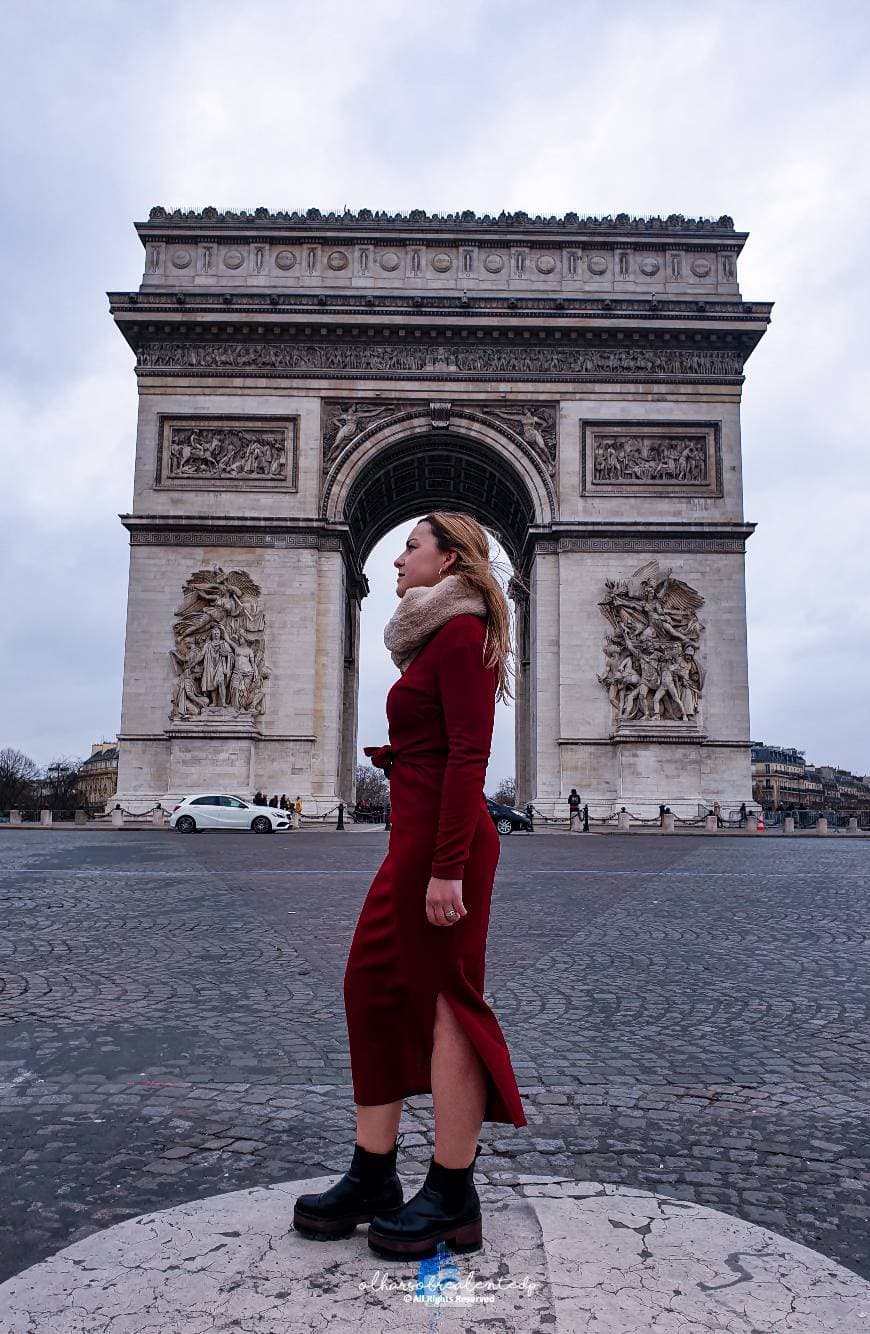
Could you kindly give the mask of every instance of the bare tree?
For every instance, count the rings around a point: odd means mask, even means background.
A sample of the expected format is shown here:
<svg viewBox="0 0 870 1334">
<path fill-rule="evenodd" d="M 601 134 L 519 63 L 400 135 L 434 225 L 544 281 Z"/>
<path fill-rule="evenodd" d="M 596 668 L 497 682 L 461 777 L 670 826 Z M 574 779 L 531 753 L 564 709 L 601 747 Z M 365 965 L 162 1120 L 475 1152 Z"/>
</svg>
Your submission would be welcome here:
<svg viewBox="0 0 870 1334">
<path fill-rule="evenodd" d="M 514 777 L 505 777 L 499 782 L 492 800 L 498 803 L 510 806 L 514 805 L 516 801 L 516 783 Z"/>
<path fill-rule="evenodd" d="M 8 809 L 29 805 L 33 799 L 32 783 L 38 778 L 38 767 L 33 760 L 22 752 L 11 747 L 0 749 L 0 809 Z"/>
<path fill-rule="evenodd" d="M 389 797 L 389 784 L 383 772 L 370 765 L 359 765 L 356 771 L 356 804 L 365 801 L 369 807 L 382 807 L 388 803 Z"/>
<path fill-rule="evenodd" d="M 72 811 L 82 804 L 78 790 L 79 772 L 81 761 L 67 757 L 60 757 L 46 766 L 41 783 L 41 802 L 48 808 L 58 811 Z"/>
</svg>

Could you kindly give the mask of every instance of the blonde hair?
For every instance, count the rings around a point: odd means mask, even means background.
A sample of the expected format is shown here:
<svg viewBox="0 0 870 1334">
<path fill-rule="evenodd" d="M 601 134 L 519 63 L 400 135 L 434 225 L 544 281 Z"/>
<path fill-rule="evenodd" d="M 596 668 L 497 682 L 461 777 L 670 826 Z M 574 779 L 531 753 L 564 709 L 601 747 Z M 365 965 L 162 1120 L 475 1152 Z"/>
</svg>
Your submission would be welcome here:
<svg viewBox="0 0 870 1334">
<path fill-rule="evenodd" d="M 488 668 L 498 666 L 496 700 L 514 699 L 509 680 L 509 672 L 516 676 L 516 655 L 511 642 L 509 604 L 495 571 L 500 570 L 518 586 L 528 592 L 527 586 L 515 571 L 491 559 L 489 541 L 492 534 L 468 514 L 457 512 L 436 511 L 426 515 L 421 521 L 429 524 L 434 534 L 438 550 L 445 553 L 455 551 L 457 558 L 451 567 L 450 573 L 461 580 L 467 588 L 479 591 L 487 605 L 487 629 L 484 644 L 484 665 Z M 487 644 L 492 646 L 487 659 Z"/>
</svg>

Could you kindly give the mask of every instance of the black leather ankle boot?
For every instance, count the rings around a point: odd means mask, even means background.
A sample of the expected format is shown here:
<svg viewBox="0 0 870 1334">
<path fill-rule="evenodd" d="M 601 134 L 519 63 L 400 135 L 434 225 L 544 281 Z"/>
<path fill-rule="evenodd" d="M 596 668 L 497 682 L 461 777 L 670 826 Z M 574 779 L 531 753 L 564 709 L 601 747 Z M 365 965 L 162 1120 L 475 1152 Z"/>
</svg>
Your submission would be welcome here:
<svg viewBox="0 0 870 1334">
<path fill-rule="evenodd" d="M 359 1223 L 369 1223 L 376 1214 L 384 1213 L 388 1218 L 391 1211 L 400 1207 L 403 1201 L 402 1186 L 396 1171 L 397 1151 L 405 1135 L 400 1134 L 391 1150 L 381 1154 L 372 1152 L 355 1143 L 351 1166 L 342 1178 L 327 1191 L 298 1196 L 294 1206 L 293 1228 L 302 1235 L 314 1238 L 334 1239 L 350 1236 Z"/>
<path fill-rule="evenodd" d="M 379 1254 L 391 1258 L 424 1257 L 435 1253 L 441 1240 L 458 1252 L 476 1251 L 482 1247 L 482 1224 L 479 1198 L 473 1180 L 474 1165 L 482 1147 L 479 1143 L 469 1167 L 457 1169 L 446 1168 L 431 1158 L 426 1178 L 419 1192 L 399 1209 L 389 1213 L 379 1212 L 372 1220 L 368 1233 L 368 1245 Z"/>
</svg>

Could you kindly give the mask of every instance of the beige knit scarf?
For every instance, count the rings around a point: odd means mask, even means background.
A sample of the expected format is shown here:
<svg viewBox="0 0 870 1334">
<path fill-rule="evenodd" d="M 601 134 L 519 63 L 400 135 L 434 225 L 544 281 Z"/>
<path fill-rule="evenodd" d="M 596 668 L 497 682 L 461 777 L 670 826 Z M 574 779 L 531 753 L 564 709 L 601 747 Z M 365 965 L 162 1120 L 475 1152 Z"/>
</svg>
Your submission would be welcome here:
<svg viewBox="0 0 870 1334">
<path fill-rule="evenodd" d="M 390 651 L 393 662 L 403 673 L 436 631 L 449 620 L 460 614 L 469 613 L 486 618 L 489 612 L 482 594 L 475 590 L 468 589 L 457 576 L 447 575 L 435 586 L 414 586 L 406 590 L 384 631 L 384 643 Z"/>
</svg>

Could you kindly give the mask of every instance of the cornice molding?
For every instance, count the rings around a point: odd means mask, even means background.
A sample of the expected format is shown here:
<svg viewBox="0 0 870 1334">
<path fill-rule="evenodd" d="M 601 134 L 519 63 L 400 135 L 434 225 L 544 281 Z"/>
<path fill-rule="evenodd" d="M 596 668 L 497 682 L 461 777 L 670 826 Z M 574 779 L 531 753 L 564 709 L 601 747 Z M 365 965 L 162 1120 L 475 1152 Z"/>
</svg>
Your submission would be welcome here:
<svg viewBox="0 0 870 1334">
<path fill-rule="evenodd" d="M 136 292 L 107 292 L 111 313 L 116 319 L 133 317 L 138 325 L 151 318 L 181 322 L 204 313 L 225 324 L 252 316 L 272 324 L 296 315 L 319 321 L 348 315 L 364 320 L 399 317 L 412 325 L 436 318 L 468 323 L 473 320 L 497 319 L 500 326 L 527 318 L 549 322 L 558 319 L 596 318 L 606 322 L 625 320 L 660 323 L 675 320 L 709 324 L 719 322 L 769 324 L 773 302 L 745 302 L 734 297 L 669 295 L 622 296 L 549 293 L 540 295 L 494 295 L 480 291 L 465 295 L 453 293 L 399 294 L 381 291 L 352 293 L 337 290 L 288 292 L 242 289 L 229 291 L 185 289 L 173 290 L 144 288 Z"/>
<path fill-rule="evenodd" d="M 756 528 L 756 523 L 703 524 L 617 521 L 608 523 L 594 523 L 563 525 L 543 531 L 530 531 L 524 547 L 524 555 L 557 555 L 563 552 L 611 553 L 700 553 L 739 554 L 745 552 L 745 544 Z"/>
</svg>

